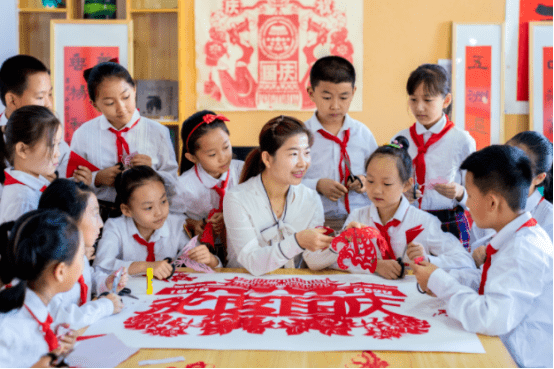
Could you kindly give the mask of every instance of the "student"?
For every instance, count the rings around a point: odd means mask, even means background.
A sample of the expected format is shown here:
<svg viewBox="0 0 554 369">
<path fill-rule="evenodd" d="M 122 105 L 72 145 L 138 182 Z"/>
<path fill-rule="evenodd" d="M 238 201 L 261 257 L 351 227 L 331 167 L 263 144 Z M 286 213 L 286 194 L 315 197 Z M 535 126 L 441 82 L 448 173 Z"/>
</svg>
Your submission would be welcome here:
<svg viewBox="0 0 554 369">
<path fill-rule="evenodd" d="M 48 307 L 55 323 L 69 323 L 73 329 L 79 329 L 92 324 L 106 316 L 120 312 L 122 308 L 122 303 L 120 297 L 112 293 L 91 302 L 92 293 L 98 294 L 112 290 L 115 273 L 110 276 L 89 266 L 89 261 L 94 259 L 94 245 L 100 233 L 103 223 L 99 213 L 99 206 L 96 197 L 90 188 L 81 182 L 77 183 L 67 179 L 56 179 L 42 194 L 38 207 L 40 209 L 59 209 L 70 215 L 75 221 L 84 238 L 85 248 L 85 255 L 83 259 L 83 273 L 71 290 L 57 295 L 53 298 Z M 118 285 L 118 290 L 122 289 L 125 285 L 127 277 L 125 273 Z"/>
<path fill-rule="evenodd" d="M 507 145 L 518 147 L 526 153 L 531 162 L 533 173 L 533 179 L 530 188 L 525 208 L 537 221 L 540 226 L 544 229 L 552 241 L 553 237 L 553 218 L 552 195 L 552 144 L 540 133 L 533 131 L 526 131 L 518 134 L 508 141 Z M 478 267 L 484 263 L 486 255 L 486 243 L 484 246 L 482 242 L 495 233 L 494 229 L 482 229 L 474 225 L 471 230 L 473 257 Z M 538 190 L 539 187 L 544 187 L 544 198 Z"/>
<path fill-rule="evenodd" d="M 18 283 L 12 287 L 0 290 L 0 367 L 28 367 L 40 360 L 42 356 L 50 352 L 58 355 L 69 352 L 72 348 L 76 337 L 76 333 L 71 333 L 59 340 L 56 336 L 57 327 L 53 324 L 47 306 L 53 297 L 72 288 L 81 274 L 84 251 L 83 241 L 76 224 L 68 215 L 56 210 L 37 210 L 25 214 L 15 222 L 3 224 L 0 228 L 1 239 L 0 278 L 3 284 L 8 284 L 17 278 Z"/>
<path fill-rule="evenodd" d="M 310 164 L 310 150 L 312 135 L 302 122 L 292 117 L 280 116 L 269 120 L 260 131 L 259 146 L 248 155 L 241 176 L 241 184 L 230 190 L 224 198 L 223 211 L 227 234 L 228 268 L 244 267 L 252 274 L 258 276 L 280 268 L 298 268 L 302 266 L 302 253 L 306 250 L 315 251 L 329 246 L 332 238 L 324 235 L 322 230 L 314 228 L 322 225 L 324 220 L 322 204 L 317 193 L 301 184 L 302 179 Z"/>
<path fill-rule="evenodd" d="M 465 249 L 469 251 L 469 227 L 464 208 L 467 196 L 462 185 L 464 174 L 459 168 L 464 159 L 471 153 L 475 151 L 476 146 L 475 141 L 468 132 L 460 129 L 453 124 L 447 115 L 450 109 L 452 99 L 448 77 L 445 70 L 441 66 L 430 64 L 423 64 L 411 73 L 407 83 L 407 92 L 409 96 L 408 104 L 417 121 L 411 127 L 400 132 L 395 137 L 400 135 L 408 138 L 410 145 L 408 152 L 412 158 L 415 169 L 415 181 L 419 188 L 414 199 L 414 190 L 411 189 L 405 193 L 410 202 L 416 201 L 420 209 L 427 211 L 436 216 L 441 221 L 443 230 L 451 233 L 461 241 Z M 435 181 L 443 182 L 435 185 L 432 191 L 426 188 Z"/>
<path fill-rule="evenodd" d="M 60 154 L 59 145 L 62 139 L 62 131 L 60 122 L 48 108 L 39 106 L 25 106 L 12 113 L 5 130 L 5 147 L 0 147 L 0 167 L 3 171 L 5 176 L 4 187 L 0 204 L 0 224 L 16 219 L 26 212 L 36 209 L 42 192 L 51 182 L 45 177 L 53 175 L 59 161 Z M 1 168 L 8 158 L 12 168 Z M 0 139 L 0 146 L 4 146 L 4 141 Z"/>
<path fill-rule="evenodd" d="M 27 55 L 16 55 L 5 60 L 0 69 L 0 99 L 5 107 L 4 112 L 0 113 L 0 129 L 4 132 L 9 118 L 14 111 L 21 107 L 31 105 L 44 106 L 52 111 L 52 92 L 51 77 L 49 71 L 43 63 L 34 57 Z M 57 168 L 58 177 L 65 178 L 68 159 L 69 159 L 69 146 L 63 139 L 60 143 L 60 161 Z M 76 171 L 75 176 L 77 179 L 84 178 L 88 169 L 83 166 Z M 53 174 L 47 177 L 50 181 L 55 179 L 57 175 Z M 3 184 L 3 173 L 0 173 L 0 180 Z"/>
<path fill-rule="evenodd" d="M 177 164 L 168 129 L 156 121 L 141 117 L 136 107 L 136 89 L 134 80 L 123 66 L 112 62 L 104 62 L 85 72 L 89 96 L 93 105 L 102 115 L 85 123 L 74 132 L 70 149 L 101 170 L 92 173 L 91 184 L 99 200 L 104 221 L 111 212 L 117 217 L 119 210 L 114 203 L 116 195 L 114 184 L 115 178 L 122 170 L 122 163 L 128 155 L 135 154 L 129 162 L 130 167 L 142 165 L 150 166 L 163 177 L 169 188 L 173 189 L 177 184 Z"/>
<path fill-rule="evenodd" d="M 312 163 L 302 183 L 320 194 L 325 214 L 326 225 L 336 230 L 341 229 L 348 214 L 355 209 L 369 205 L 370 201 L 365 194 L 364 164 L 372 153 L 378 146 L 370 130 L 362 123 L 351 118 L 348 114 L 349 107 L 355 92 L 355 69 L 349 61 L 337 56 L 329 56 L 320 59 L 314 63 L 310 73 L 310 86 L 307 90 L 311 100 L 315 103 L 317 109 L 313 116 L 305 123 L 307 128 L 313 134 Z M 351 181 L 351 175 L 358 179 Z"/>
<path fill-rule="evenodd" d="M 173 260 L 190 239 L 183 230 L 187 219 L 184 215 L 169 213 L 169 205 L 163 179 L 158 173 L 148 166 L 136 166 L 122 173 L 116 184 L 118 198 L 123 215 L 117 218 L 112 218 L 107 221 L 100 240 L 94 265 L 110 273 L 122 267 L 126 267 L 130 275 L 146 273 L 147 268 L 153 268 L 154 277 L 158 279 L 166 279 L 172 272 L 172 267 L 166 258 Z M 191 259 L 212 267 L 221 267 L 221 263 L 217 257 L 210 253 L 206 245 L 200 245 L 187 253 Z"/>
<path fill-rule="evenodd" d="M 412 168 L 411 159 L 407 152 L 409 143 L 405 137 L 398 137 L 393 143 L 379 147 L 370 157 L 367 163 L 367 177 L 366 192 L 372 202 L 370 206 L 354 210 L 346 220 L 347 228 L 360 228 L 369 226 L 378 229 L 387 242 L 388 248 L 381 250 L 377 248 L 377 264 L 375 272 L 386 279 L 396 279 L 402 276 L 402 266 L 396 259 L 400 257 L 405 264 L 420 256 L 444 268 L 455 268 L 474 267 L 472 258 L 463 248 L 457 238 L 450 234 L 442 231 L 440 221 L 435 217 L 410 205 L 403 193 L 413 187 Z M 311 253 L 305 253 L 304 257 L 309 268 L 317 270 L 330 266 L 334 269 L 340 269 L 337 263 L 338 254 L 330 249 Z M 345 260 L 345 264 L 351 273 L 371 273 Z M 415 238 L 408 239 L 416 228 L 424 228 Z"/>
<path fill-rule="evenodd" d="M 470 155 L 462 164 L 462 169 L 467 170 L 466 187 L 468 197 L 467 204 L 474 222 L 481 228 L 492 228 L 497 232 L 487 245 L 487 261 L 482 269 L 453 270 L 448 273 L 425 261 L 420 265 L 411 265 L 422 290 L 430 292 L 447 302 L 447 316 L 460 321 L 466 331 L 499 336 L 518 365 L 522 367 L 553 367 L 552 349 L 553 345 L 553 266 L 552 243 L 545 231 L 541 228 L 528 212 L 524 212 L 530 186 L 533 180 L 531 163 L 522 150 L 505 145 L 493 145 Z"/>
<path fill-rule="evenodd" d="M 225 238 L 224 232 L 225 228 L 222 209 L 223 199 L 226 192 L 238 184 L 239 178 L 244 162 L 239 160 L 232 160 L 232 150 L 228 130 L 225 123 L 228 119 L 211 111 L 203 110 L 192 115 L 184 121 L 181 131 L 183 146 L 180 168 L 181 175 L 179 179 L 183 193 L 174 200 L 180 205 L 173 206 L 188 216 L 187 225 L 194 230 L 195 235 L 204 235 L 200 241 L 210 242 L 215 247 L 217 256 L 225 263 L 226 253 L 224 244 Z"/>
</svg>

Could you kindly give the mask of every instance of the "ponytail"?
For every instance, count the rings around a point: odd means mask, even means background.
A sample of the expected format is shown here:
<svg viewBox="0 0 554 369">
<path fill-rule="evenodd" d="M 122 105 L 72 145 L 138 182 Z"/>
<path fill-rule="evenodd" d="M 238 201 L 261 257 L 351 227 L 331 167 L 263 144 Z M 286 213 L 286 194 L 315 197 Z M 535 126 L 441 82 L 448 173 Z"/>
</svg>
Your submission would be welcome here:
<svg viewBox="0 0 554 369">
<path fill-rule="evenodd" d="M 258 175 L 265 169 L 265 165 L 261 159 L 262 150 L 258 147 L 252 150 L 247 156 L 240 176 L 239 183 L 243 183 L 249 179 Z"/>
<path fill-rule="evenodd" d="M 544 189 L 544 193 L 543 195 L 545 199 L 551 203 L 552 203 L 553 199 L 553 184 L 552 180 L 553 176 L 553 167 L 551 166 L 549 171 L 546 172 L 546 177 L 544 181 L 543 182 Z"/>
</svg>

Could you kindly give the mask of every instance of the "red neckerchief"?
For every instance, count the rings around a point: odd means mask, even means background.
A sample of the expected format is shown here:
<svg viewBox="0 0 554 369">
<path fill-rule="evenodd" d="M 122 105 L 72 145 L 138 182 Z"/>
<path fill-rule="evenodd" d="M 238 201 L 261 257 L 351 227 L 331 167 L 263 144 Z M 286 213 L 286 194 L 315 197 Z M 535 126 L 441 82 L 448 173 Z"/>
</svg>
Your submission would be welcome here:
<svg viewBox="0 0 554 369">
<path fill-rule="evenodd" d="M 486 282 L 488 270 L 491 264 L 491 256 L 495 254 L 498 250 L 494 249 L 489 243 L 486 249 L 486 258 L 485 263 L 483 269 L 481 281 L 479 289 L 479 294 L 482 295 L 484 294 L 484 289 Z M 532 227 L 537 225 L 537 221 L 533 218 L 531 218 L 520 227 L 516 231 L 516 232 L 526 227 Z"/>
<path fill-rule="evenodd" d="M 6 186 L 16 184 L 26 185 L 26 184 L 16 179 L 12 176 L 6 171 L 5 172 L 5 179 L 4 186 Z M 40 192 L 44 192 L 44 191 L 47 187 L 45 184 L 40 190 Z"/>
<path fill-rule="evenodd" d="M 147 247 L 147 250 L 148 254 L 146 260 L 148 262 L 153 262 L 155 261 L 155 257 L 154 250 L 155 242 L 148 242 L 146 241 L 141 237 L 137 234 L 134 234 L 133 237 L 138 243 L 142 245 Z"/>
<path fill-rule="evenodd" d="M 433 134 L 425 144 L 424 141 L 423 134 L 417 134 L 415 122 L 410 128 L 410 134 L 412 139 L 418 150 L 417 156 L 412 160 L 416 170 L 417 183 L 420 185 L 420 190 L 423 195 L 424 191 L 424 187 L 426 171 L 425 155 L 429 147 L 440 140 L 440 139 L 454 127 L 454 123 L 450 121 L 447 115 L 445 115 L 447 120 L 445 127 L 437 134 Z M 419 207 L 421 208 L 422 197 L 419 200 Z"/>
<path fill-rule="evenodd" d="M 81 275 L 78 280 L 78 282 L 80 285 L 80 302 L 79 306 L 81 306 L 87 302 L 88 291 L 88 287 L 85 282 L 84 279 L 83 275 Z"/>
<path fill-rule="evenodd" d="M 383 260 L 396 259 L 394 252 L 391 245 L 391 240 L 388 231 L 390 227 L 395 227 L 402 223 L 397 219 L 392 219 L 384 226 L 375 222 L 374 223 L 376 227 L 379 231 L 386 241 L 387 249 L 380 249 L 382 256 Z"/>
<path fill-rule="evenodd" d="M 130 151 L 128 143 L 122 135 L 124 133 L 135 127 L 138 123 L 140 119 L 140 116 L 135 123 L 131 126 L 118 131 L 114 128 L 111 127 L 107 129 L 116 135 L 116 141 L 118 156 L 118 162 L 122 162 L 123 153 L 124 149 L 129 155 Z"/>
<path fill-rule="evenodd" d="M 340 158 L 338 168 L 340 181 L 346 188 L 348 184 L 348 178 L 351 173 L 349 171 L 345 164 L 344 168 L 344 172 L 341 164 L 345 158 L 346 159 L 350 160 L 347 150 L 346 150 L 350 135 L 350 129 L 346 129 L 344 132 L 344 136 L 342 142 L 338 137 L 331 134 L 322 129 L 317 130 L 324 138 L 332 141 L 336 143 L 340 146 Z M 347 212 L 350 213 L 349 199 L 348 192 L 345 196 L 345 207 Z"/>
<path fill-rule="evenodd" d="M 38 323 L 42 330 L 44 335 L 44 338 L 49 348 L 49 353 L 57 348 L 59 344 L 56 336 L 50 327 L 53 321 L 53 320 L 50 314 L 48 314 L 47 318 L 43 324 L 38 319 L 28 307 L 27 305 L 24 305 L 28 311 L 35 320 Z"/>
</svg>

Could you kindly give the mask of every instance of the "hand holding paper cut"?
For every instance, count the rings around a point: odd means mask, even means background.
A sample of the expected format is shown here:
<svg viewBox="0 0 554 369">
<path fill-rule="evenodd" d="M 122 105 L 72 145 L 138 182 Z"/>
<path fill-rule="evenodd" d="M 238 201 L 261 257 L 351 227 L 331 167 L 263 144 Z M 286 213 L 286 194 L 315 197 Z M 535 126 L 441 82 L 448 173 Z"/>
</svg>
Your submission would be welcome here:
<svg viewBox="0 0 554 369">
<path fill-rule="evenodd" d="M 344 231 L 338 236 L 333 239 L 331 246 L 333 250 L 339 253 L 337 263 L 341 269 L 345 269 L 349 268 L 344 263 L 344 259 L 350 259 L 353 265 L 358 266 L 373 273 L 377 266 L 377 259 L 375 245 L 371 239 L 376 239 L 378 244 L 386 242 L 378 230 L 371 227 L 363 228 L 350 228 Z M 345 244 L 339 252 L 338 248 L 340 243 Z"/>
<path fill-rule="evenodd" d="M 67 166 L 66 175 L 67 179 L 72 177 L 74 172 L 78 169 L 79 166 L 84 166 L 91 170 L 93 172 L 97 171 L 100 169 L 95 166 L 79 155 L 72 151 L 71 151 Z"/>
<path fill-rule="evenodd" d="M 174 262 L 175 267 L 189 267 L 197 271 L 209 273 L 214 273 L 213 269 L 206 265 L 192 260 L 187 256 L 188 252 L 197 246 L 198 240 L 198 236 L 194 236 L 187 244 L 183 249 L 180 254 Z"/>
</svg>

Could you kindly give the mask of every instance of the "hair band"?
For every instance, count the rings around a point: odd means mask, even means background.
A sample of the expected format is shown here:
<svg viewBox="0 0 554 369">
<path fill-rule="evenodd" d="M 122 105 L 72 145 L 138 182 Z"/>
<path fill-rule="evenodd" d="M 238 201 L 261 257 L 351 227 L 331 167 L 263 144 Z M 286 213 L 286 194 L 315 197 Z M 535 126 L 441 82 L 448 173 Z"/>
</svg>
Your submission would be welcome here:
<svg viewBox="0 0 554 369">
<path fill-rule="evenodd" d="M 386 146 L 390 146 L 398 149 L 402 149 L 403 147 L 403 145 L 398 143 L 398 141 L 397 140 L 393 140 L 392 142 L 385 145 Z"/>
<path fill-rule="evenodd" d="M 202 117 L 202 121 L 193 128 L 188 135 L 186 140 L 185 143 L 185 149 L 187 153 L 188 151 L 188 143 L 191 136 L 194 131 L 202 125 L 205 124 L 210 124 L 216 120 L 219 120 L 224 122 L 229 121 L 231 121 L 229 119 L 222 115 L 207 114 Z"/>
</svg>

